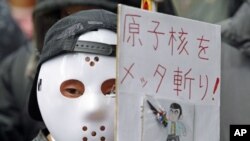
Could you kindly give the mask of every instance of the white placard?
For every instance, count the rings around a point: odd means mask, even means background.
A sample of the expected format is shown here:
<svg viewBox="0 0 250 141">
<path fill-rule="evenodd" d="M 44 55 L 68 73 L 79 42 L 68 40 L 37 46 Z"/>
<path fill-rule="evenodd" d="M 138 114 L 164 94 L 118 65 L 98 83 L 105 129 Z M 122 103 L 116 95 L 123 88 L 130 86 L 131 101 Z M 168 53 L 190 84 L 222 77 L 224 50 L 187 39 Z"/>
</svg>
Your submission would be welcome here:
<svg viewBox="0 0 250 141">
<path fill-rule="evenodd" d="M 145 110 L 149 109 L 146 100 L 147 94 L 160 101 L 168 101 L 162 109 L 167 112 L 166 117 L 171 124 L 170 103 L 178 103 L 182 106 L 183 117 L 182 121 L 192 125 L 192 133 L 189 131 L 189 138 L 183 136 L 177 137 L 182 141 L 219 141 L 219 132 L 220 84 L 220 65 L 221 49 L 220 26 L 192 20 L 143 10 L 126 6 L 119 5 L 118 26 L 118 78 L 117 82 L 118 98 L 117 127 L 117 141 L 142 141 L 146 138 L 156 138 L 157 134 L 148 135 L 148 130 L 146 131 L 144 127 L 150 128 L 149 123 L 156 123 L 151 127 L 156 127 L 158 123 L 157 116 L 153 121 L 145 122 Z M 171 133 L 167 127 L 161 130 L 166 130 L 166 137 Z M 192 113 L 187 111 L 193 111 Z"/>
</svg>

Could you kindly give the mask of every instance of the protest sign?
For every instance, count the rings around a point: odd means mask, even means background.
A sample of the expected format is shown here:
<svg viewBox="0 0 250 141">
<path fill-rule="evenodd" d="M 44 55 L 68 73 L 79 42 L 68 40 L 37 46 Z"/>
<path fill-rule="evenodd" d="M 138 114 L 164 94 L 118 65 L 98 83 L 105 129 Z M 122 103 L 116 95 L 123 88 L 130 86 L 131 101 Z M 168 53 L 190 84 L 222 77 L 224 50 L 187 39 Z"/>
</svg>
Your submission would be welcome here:
<svg viewBox="0 0 250 141">
<path fill-rule="evenodd" d="M 118 70 L 117 91 L 118 95 L 117 124 L 117 141 L 142 141 L 170 141 L 174 140 L 179 141 L 219 141 L 220 113 L 220 65 L 221 49 L 220 26 L 188 19 L 143 10 L 126 6 L 119 5 L 118 24 L 118 49 L 117 53 L 118 57 Z"/>
</svg>

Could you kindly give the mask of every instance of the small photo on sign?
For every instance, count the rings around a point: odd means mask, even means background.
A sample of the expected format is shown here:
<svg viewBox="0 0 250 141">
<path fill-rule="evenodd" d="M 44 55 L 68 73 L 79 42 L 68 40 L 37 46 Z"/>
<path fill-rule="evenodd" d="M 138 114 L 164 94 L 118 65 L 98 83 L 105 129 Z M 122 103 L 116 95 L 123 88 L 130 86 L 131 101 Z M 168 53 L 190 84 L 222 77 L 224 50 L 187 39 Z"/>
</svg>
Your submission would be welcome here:
<svg viewBox="0 0 250 141">
<path fill-rule="evenodd" d="M 151 140 L 158 141 L 193 141 L 194 133 L 194 105 L 192 104 L 172 100 L 168 99 L 159 98 L 155 98 L 152 96 L 145 96 L 143 105 L 143 109 L 142 132 L 142 141 L 153 141 Z"/>
</svg>

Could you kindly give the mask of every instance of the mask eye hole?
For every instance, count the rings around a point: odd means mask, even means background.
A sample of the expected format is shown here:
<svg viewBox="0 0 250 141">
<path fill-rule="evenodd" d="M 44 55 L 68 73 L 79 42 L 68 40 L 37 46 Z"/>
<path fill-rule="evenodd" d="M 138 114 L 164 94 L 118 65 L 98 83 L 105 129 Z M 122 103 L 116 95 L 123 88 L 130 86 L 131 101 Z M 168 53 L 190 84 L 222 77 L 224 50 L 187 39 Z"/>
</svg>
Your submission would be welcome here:
<svg viewBox="0 0 250 141">
<path fill-rule="evenodd" d="M 79 80 L 69 79 L 71 80 L 67 80 L 62 83 L 60 87 L 60 91 L 63 96 L 70 98 L 77 98 L 82 95 L 83 95 L 83 94 L 85 90 L 84 84 L 80 81 Z"/>
<path fill-rule="evenodd" d="M 107 95 L 111 96 L 115 95 L 115 79 L 109 79 L 107 80 L 106 80 L 102 83 L 101 88 L 102 93 L 106 96 L 109 96 Z"/>
</svg>

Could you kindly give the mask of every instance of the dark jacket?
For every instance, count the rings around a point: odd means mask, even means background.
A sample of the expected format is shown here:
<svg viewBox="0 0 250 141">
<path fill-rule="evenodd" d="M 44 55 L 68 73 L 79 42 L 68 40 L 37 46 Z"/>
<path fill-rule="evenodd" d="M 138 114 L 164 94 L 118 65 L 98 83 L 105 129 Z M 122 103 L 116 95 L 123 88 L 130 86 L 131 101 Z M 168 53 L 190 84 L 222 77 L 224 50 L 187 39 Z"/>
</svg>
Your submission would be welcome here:
<svg viewBox="0 0 250 141">
<path fill-rule="evenodd" d="M 250 86 L 249 88 L 250 80 L 250 33 L 250 0 L 247 0 L 240 8 L 235 15 L 226 21 L 222 23 L 222 40 L 223 38 L 222 47 L 222 70 L 221 76 L 222 80 L 221 85 L 221 118 L 220 131 L 221 135 L 220 140 L 223 141 L 229 141 L 230 135 L 230 125 L 235 124 L 250 124 Z"/>
<path fill-rule="evenodd" d="M 28 113 L 27 109 L 29 94 L 31 88 L 32 80 L 32 71 L 29 71 L 30 60 L 31 62 L 32 58 L 34 50 L 29 42 L 5 59 L 2 63 L 0 67 L 0 141 L 16 141 L 14 140 L 22 141 L 29 141 L 37 135 L 39 129 L 44 128 L 43 124 L 37 122 L 31 119 Z"/>
</svg>

